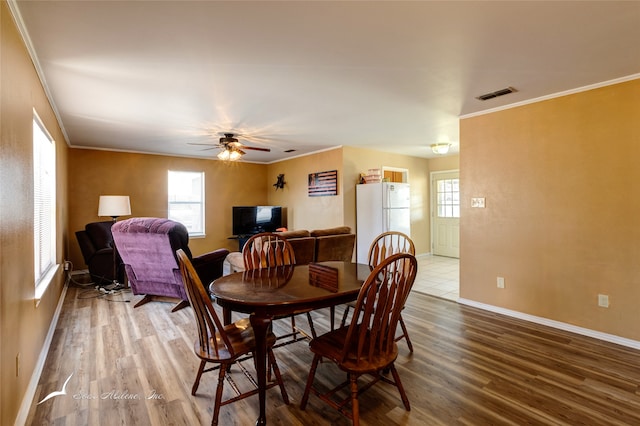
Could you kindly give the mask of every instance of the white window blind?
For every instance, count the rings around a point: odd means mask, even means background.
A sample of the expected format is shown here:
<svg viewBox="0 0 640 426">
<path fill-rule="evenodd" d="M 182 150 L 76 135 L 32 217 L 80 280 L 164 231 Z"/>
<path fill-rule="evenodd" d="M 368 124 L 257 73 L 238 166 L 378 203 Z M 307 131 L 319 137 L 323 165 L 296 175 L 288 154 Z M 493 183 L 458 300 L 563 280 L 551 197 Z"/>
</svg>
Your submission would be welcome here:
<svg viewBox="0 0 640 426">
<path fill-rule="evenodd" d="M 168 218 L 183 223 L 186 227 L 190 236 L 201 236 L 205 235 L 204 219 L 205 215 L 204 206 L 204 172 L 168 171 Z"/>
<path fill-rule="evenodd" d="M 33 137 L 34 199 L 34 254 L 35 286 L 38 287 L 55 265 L 56 259 L 56 214 L 55 210 L 56 202 L 56 195 L 55 144 L 36 114 L 34 112 L 33 127 Z"/>
</svg>

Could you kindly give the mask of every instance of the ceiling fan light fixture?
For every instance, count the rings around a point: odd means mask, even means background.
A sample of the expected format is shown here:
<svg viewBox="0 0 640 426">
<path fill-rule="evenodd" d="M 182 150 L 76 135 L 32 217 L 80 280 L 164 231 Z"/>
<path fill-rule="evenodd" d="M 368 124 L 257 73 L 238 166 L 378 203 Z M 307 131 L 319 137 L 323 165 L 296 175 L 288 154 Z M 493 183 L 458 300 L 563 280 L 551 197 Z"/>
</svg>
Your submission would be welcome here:
<svg viewBox="0 0 640 426">
<path fill-rule="evenodd" d="M 241 150 L 235 149 L 231 149 L 229 155 L 229 160 L 231 161 L 235 161 L 240 159 L 244 154 Z"/>
<path fill-rule="evenodd" d="M 435 154 L 442 155 L 447 154 L 451 145 L 452 144 L 446 143 L 439 143 L 435 144 L 431 144 L 431 148 L 433 153 Z"/>
<path fill-rule="evenodd" d="M 228 145 L 221 151 L 217 155 L 218 159 L 225 161 L 236 161 L 240 159 L 245 153 L 245 152 L 235 147 Z"/>
<path fill-rule="evenodd" d="M 230 158 L 230 154 L 229 150 L 225 149 L 224 149 L 217 154 L 218 159 L 225 161 L 229 160 Z"/>
</svg>

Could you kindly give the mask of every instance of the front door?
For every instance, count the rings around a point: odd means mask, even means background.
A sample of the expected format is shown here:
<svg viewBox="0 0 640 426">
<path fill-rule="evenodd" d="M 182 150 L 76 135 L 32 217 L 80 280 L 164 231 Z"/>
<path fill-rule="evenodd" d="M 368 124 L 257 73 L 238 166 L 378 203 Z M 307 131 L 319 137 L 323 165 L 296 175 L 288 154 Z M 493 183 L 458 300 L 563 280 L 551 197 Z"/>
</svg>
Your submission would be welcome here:
<svg viewBox="0 0 640 426">
<path fill-rule="evenodd" d="M 459 171 L 438 172 L 433 172 L 431 176 L 432 187 L 432 254 L 436 255 L 459 258 L 459 234 L 460 200 Z"/>
</svg>

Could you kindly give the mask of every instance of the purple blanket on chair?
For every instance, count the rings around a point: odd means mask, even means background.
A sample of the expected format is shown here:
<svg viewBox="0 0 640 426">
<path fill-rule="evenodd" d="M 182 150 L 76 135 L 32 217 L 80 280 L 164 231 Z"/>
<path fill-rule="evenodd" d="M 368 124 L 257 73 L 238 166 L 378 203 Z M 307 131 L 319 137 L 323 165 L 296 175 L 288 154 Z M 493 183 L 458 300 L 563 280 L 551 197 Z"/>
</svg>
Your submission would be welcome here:
<svg viewBox="0 0 640 426">
<path fill-rule="evenodd" d="M 132 218 L 114 224 L 112 228 L 113 237 L 118 251 L 123 261 L 133 294 L 146 294 L 179 298 L 183 300 L 187 299 L 174 251 L 181 247 L 191 257 L 188 247 L 188 233 L 183 224 L 168 219 L 156 218 Z"/>
</svg>

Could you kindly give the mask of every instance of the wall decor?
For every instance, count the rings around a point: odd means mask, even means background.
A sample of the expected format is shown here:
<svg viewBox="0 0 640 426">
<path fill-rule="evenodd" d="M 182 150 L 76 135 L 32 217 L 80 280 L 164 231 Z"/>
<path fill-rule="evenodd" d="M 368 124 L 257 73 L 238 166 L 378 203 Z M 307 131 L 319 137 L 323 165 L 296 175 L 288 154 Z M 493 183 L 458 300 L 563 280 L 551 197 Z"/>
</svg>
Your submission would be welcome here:
<svg viewBox="0 0 640 426">
<path fill-rule="evenodd" d="M 333 196 L 337 195 L 337 170 L 330 171 L 326 171 L 308 174 L 308 194 L 310 197 L 319 196 Z"/>
<path fill-rule="evenodd" d="M 284 185 L 287 183 L 284 180 L 284 174 L 279 174 L 277 177 L 277 181 L 272 185 L 276 188 L 276 192 L 279 189 L 284 189 Z"/>
</svg>

